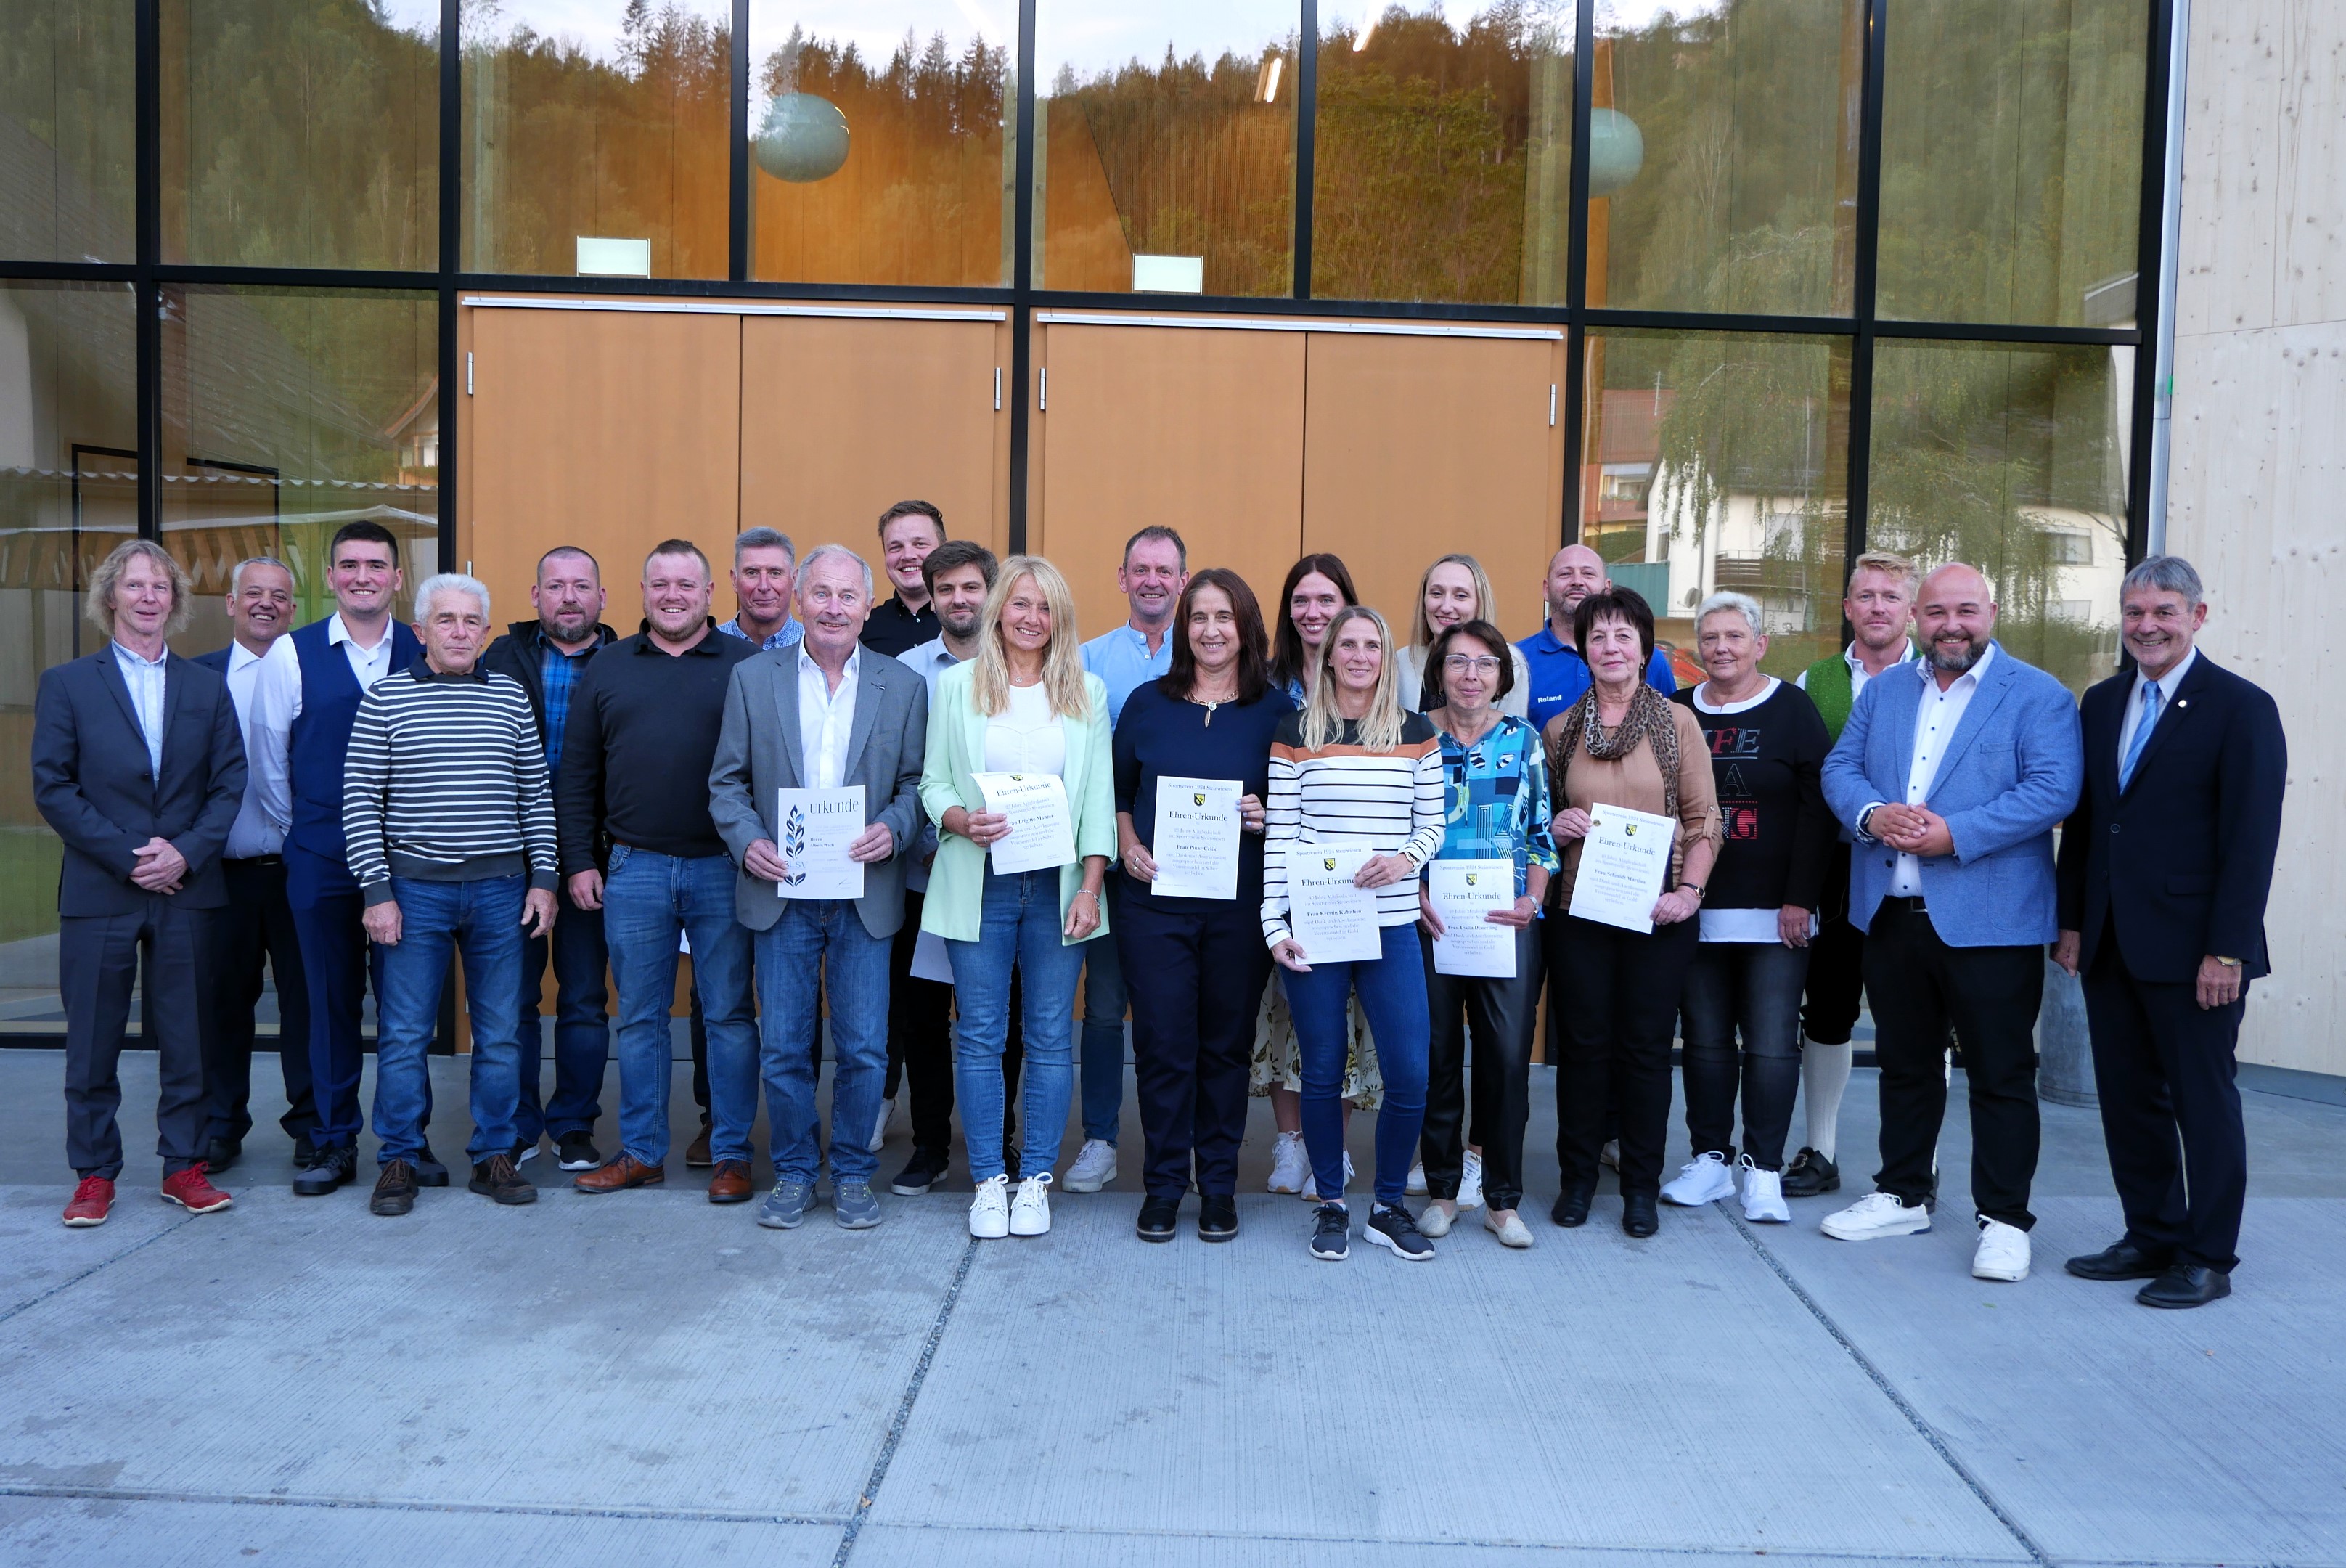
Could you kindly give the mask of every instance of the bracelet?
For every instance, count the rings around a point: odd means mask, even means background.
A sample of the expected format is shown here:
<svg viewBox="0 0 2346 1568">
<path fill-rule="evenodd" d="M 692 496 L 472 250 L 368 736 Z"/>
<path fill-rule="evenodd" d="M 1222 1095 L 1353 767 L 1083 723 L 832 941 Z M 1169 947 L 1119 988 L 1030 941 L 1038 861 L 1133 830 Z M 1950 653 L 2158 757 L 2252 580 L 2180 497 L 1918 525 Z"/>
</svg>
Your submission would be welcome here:
<svg viewBox="0 0 2346 1568">
<path fill-rule="evenodd" d="M 1096 901 L 1099 896 L 1097 891 L 1088 888 L 1079 887 L 1075 896 L 1093 896 Z"/>
</svg>

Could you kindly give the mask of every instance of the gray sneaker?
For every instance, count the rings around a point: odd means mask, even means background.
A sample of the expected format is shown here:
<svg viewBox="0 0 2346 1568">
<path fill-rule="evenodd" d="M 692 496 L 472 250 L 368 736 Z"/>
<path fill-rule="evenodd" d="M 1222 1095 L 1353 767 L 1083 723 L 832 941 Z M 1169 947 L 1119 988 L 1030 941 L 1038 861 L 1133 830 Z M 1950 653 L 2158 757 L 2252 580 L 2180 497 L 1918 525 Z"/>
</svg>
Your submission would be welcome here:
<svg viewBox="0 0 2346 1568">
<path fill-rule="evenodd" d="M 758 1223 L 766 1227 L 786 1229 L 798 1227 L 803 1222 L 810 1196 L 809 1183 L 779 1178 L 772 1190 L 762 1204 L 757 1217 Z"/>
<path fill-rule="evenodd" d="M 842 1228 L 861 1229 L 877 1227 L 883 1217 L 868 1181 L 853 1181 L 834 1184 L 833 1205 L 836 1222 Z"/>
</svg>

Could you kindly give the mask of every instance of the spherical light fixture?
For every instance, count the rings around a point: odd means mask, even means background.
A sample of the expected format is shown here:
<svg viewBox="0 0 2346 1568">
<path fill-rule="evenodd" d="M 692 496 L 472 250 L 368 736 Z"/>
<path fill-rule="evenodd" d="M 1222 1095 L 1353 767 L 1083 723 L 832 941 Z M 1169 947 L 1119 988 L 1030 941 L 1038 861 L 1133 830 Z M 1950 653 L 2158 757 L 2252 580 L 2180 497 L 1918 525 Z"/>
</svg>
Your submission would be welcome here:
<svg viewBox="0 0 2346 1568">
<path fill-rule="evenodd" d="M 1590 112 L 1588 158 L 1588 194 L 1592 199 L 1613 196 L 1633 182 L 1642 168 L 1644 148 L 1642 134 L 1636 123 L 1623 113 L 1610 107 L 1594 107 Z"/>
<path fill-rule="evenodd" d="M 842 168 L 850 150 L 850 130 L 842 111 L 821 96 L 792 92 L 770 99 L 752 144 L 757 166 L 774 178 L 789 183 L 813 183 L 828 178 Z"/>
</svg>

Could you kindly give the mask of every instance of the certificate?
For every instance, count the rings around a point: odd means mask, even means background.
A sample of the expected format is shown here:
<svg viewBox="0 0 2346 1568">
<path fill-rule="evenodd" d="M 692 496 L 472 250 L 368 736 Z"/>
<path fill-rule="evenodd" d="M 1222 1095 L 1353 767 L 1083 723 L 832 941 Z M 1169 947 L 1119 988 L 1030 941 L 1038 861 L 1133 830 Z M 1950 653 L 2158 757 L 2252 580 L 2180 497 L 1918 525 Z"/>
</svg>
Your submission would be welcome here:
<svg viewBox="0 0 2346 1568">
<path fill-rule="evenodd" d="M 865 830 L 865 788 L 860 785 L 833 789 L 778 789 L 778 854 L 787 871 L 777 886 L 778 897 L 787 900 L 860 899 L 864 891 L 863 866 L 850 858 L 849 849 Z"/>
<path fill-rule="evenodd" d="M 1437 974 L 1511 979 L 1515 977 L 1517 929 L 1488 921 L 1491 911 L 1512 909 L 1516 900 L 1513 860 L 1436 859 L 1426 865 L 1428 901 L 1444 924 L 1444 934 L 1433 940 L 1431 947 Z"/>
<path fill-rule="evenodd" d="M 1677 822 L 1672 819 L 1608 804 L 1590 807 L 1591 830 L 1582 843 L 1569 909 L 1571 915 L 1640 932 L 1653 931 L 1651 914 L 1668 873 Z"/>
<path fill-rule="evenodd" d="M 1291 932 L 1308 963 L 1378 960 L 1382 954 L 1376 890 L 1357 888 L 1352 880 L 1374 853 L 1369 849 L 1292 843 L 1286 850 L 1286 881 Z"/>
<path fill-rule="evenodd" d="M 1006 817 L 1010 831 L 989 850 L 994 872 L 1006 874 L 1062 867 L 1076 860 L 1069 806 L 1063 781 L 1055 774 L 974 773 L 988 810 Z"/>
<path fill-rule="evenodd" d="M 1149 850 L 1158 870 L 1151 890 L 1156 895 L 1229 901 L 1236 898 L 1239 850 L 1241 780 L 1163 777 L 1157 779 L 1155 834 Z"/>
</svg>

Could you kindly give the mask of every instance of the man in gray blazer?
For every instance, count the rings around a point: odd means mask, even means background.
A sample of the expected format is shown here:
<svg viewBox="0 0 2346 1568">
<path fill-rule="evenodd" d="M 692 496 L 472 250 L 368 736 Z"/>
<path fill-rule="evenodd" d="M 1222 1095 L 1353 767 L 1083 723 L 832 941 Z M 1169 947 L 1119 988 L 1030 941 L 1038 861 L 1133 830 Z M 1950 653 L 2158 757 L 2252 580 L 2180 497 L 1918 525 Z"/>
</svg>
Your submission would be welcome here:
<svg viewBox="0 0 2346 1568">
<path fill-rule="evenodd" d="M 803 642 L 746 660 L 732 674 L 710 777 L 711 816 L 738 864 L 737 919 L 754 932 L 764 1075 L 776 1185 L 758 1216 L 760 1225 L 789 1229 L 801 1224 L 819 1170 L 816 1069 L 804 1046 L 817 1026 L 818 975 L 821 975 L 835 1057 L 831 1155 L 835 1218 L 843 1228 L 870 1228 L 882 1218 L 870 1186 L 877 1164 L 868 1138 L 885 1086 L 890 952 L 903 915 L 903 848 L 916 840 L 927 717 L 927 690 L 922 677 L 897 660 L 863 651 L 859 639 L 873 597 L 870 566 L 846 547 L 829 544 L 807 554 L 795 590 Z M 801 852 L 811 830 L 800 807 L 782 814 L 778 790 L 862 789 L 862 826 L 847 853 L 861 869 L 862 896 L 826 898 L 798 892 L 824 872 Z"/>
</svg>

